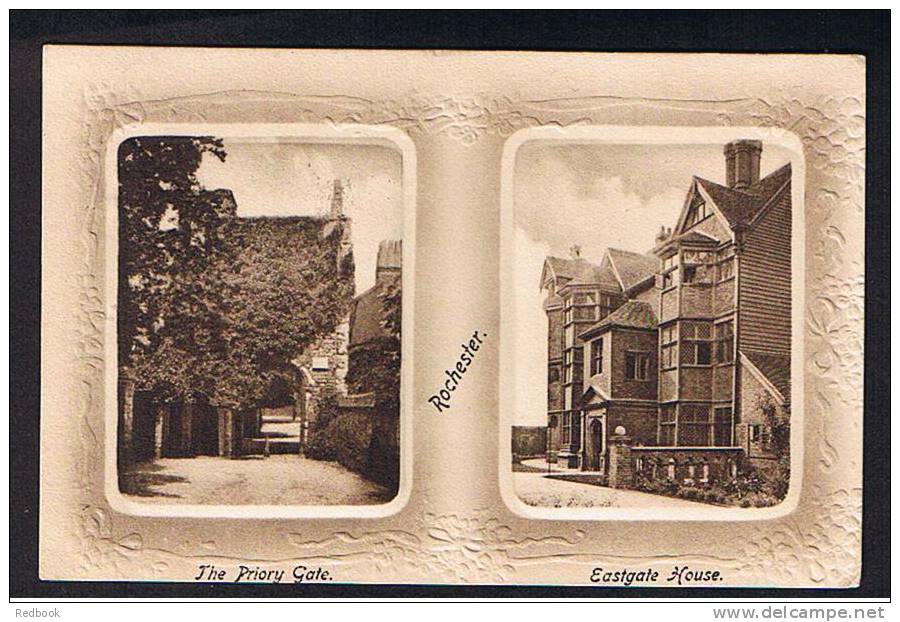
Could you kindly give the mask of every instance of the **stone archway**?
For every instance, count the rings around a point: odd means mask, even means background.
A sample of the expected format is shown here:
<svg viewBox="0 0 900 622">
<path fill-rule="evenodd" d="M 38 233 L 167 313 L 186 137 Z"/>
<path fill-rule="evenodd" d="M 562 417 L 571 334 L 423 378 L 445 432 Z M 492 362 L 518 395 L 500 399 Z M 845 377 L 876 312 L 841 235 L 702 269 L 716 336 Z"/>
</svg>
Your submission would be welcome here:
<svg viewBox="0 0 900 622">
<path fill-rule="evenodd" d="M 314 379 L 309 369 L 304 366 L 298 367 L 297 380 L 294 393 L 294 420 L 300 422 L 300 437 L 299 441 L 301 449 L 305 447 L 309 439 L 309 429 L 313 415 L 312 396 L 310 388 L 316 384 Z"/>
<path fill-rule="evenodd" d="M 587 447 L 587 454 L 589 470 L 596 471 L 602 471 L 604 466 L 605 444 L 605 418 L 601 415 L 590 419 L 588 430 Z"/>
</svg>

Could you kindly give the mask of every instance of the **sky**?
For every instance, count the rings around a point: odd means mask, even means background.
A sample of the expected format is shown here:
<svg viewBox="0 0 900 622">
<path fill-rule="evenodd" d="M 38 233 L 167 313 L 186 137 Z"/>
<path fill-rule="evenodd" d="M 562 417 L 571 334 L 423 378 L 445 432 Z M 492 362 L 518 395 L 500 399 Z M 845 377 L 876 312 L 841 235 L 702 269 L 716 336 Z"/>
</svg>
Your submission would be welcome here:
<svg viewBox="0 0 900 622">
<path fill-rule="evenodd" d="M 224 163 L 206 153 L 197 173 L 200 183 L 209 190 L 227 188 L 234 192 L 239 216 L 288 216 L 323 215 L 329 212 L 334 179 L 341 179 L 344 187 L 344 211 L 352 220 L 351 232 L 355 264 L 356 293 L 361 293 L 373 285 L 378 244 L 383 239 L 402 239 L 403 201 L 401 182 L 402 160 L 400 152 L 388 147 L 373 145 L 353 145 L 301 142 L 256 141 L 248 139 L 224 140 L 227 156 Z"/>
<path fill-rule="evenodd" d="M 661 227 L 674 227 L 694 175 L 725 184 L 724 144 L 660 145 L 561 144 L 555 141 L 532 141 L 522 145 L 517 153 L 513 179 L 516 265 L 514 314 L 517 330 L 514 344 L 516 367 L 515 409 L 517 425 L 546 425 L 546 366 L 547 328 L 539 282 L 544 259 L 548 254 L 567 258 L 572 244 L 578 244 L 585 259 L 599 263 L 608 246 L 636 252 L 649 252 Z M 790 162 L 790 151 L 765 142 L 761 159 L 761 177 Z"/>
</svg>

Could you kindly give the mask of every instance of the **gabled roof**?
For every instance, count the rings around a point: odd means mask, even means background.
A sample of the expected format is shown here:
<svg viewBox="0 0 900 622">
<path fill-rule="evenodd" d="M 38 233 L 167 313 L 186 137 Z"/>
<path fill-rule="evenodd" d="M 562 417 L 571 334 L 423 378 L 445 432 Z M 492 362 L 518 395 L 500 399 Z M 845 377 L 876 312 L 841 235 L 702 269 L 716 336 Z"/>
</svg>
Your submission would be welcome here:
<svg viewBox="0 0 900 622">
<path fill-rule="evenodd" d="M 740 189 L 730 188 L 699 177 L 694 177 L 695 181 L 712 200 L 719 211 L 731 227 L 746 226 L 752 223 L 755 219 L 779 192 L 784 188 L 791 179 L 791 165 L 788 163 L 751 186 Z"/>
<path fill-rule="evenodd" d="M 385 316 L 384 301 L 383 296 L 388 290 L 389 285 L 398 282 L 388 277 L 382 278 L 378 276 L 381 271 L 388 270 L 388 275 L 400 272 L 402 264 L 402 242 L 395 240 L 388 240 L 380 242 L 376 264 L 376 284 L 355 298 L 351 308 L 349 341 L 352 348 L 373 341 L 390 336 L 388 330 L 381 324 Z"/>
<path fill-rule="evenodd" d="M 627 291 L 649 279 L 654 278 L 659 266 L 659 260 L 654 256 L 613 248 L 608 248 L 607 255 L 623 290 Z"/>
<path fill-rule="evenodd" d="M 541 287 L 546 281 L 549 269 L 555 279 L 566 279 L 568 285 L 589 285 L 602 287 L 608 289 L 620 289 L 619 283 L 614 274 L 610 269 L 604 266 L 598 266 L 582 258 L 570 259 L 548 256 L 545 261 L 541 279 Z"/>
<path fill-rule="evenodd" d="M 691 243 L 710 243 L 717 244 L 720 242 L 715 237 L 707 235 L 702 232 L 694 230 L 691 230 L 685 233 L 671 237 L 668 241 L 675 240 Z"/>
<path fill-rule="evenodd" d="M 636 300 L 629 300 L 609 315 L 578 335 L 583 338 L 596 334 L 609 327 L 619 327 L 656 330 L 658 322 L 653 308 L 650 303 Z"/>
<path fill-rule="evenodd" d="M 592 378 L 588 382 L 588 386 L 581 397 L 587 397 L 591 393 L 593 393 L 599 397 L 601 402 L 605 402 L 610 400 L 609 395 L 605 392 L 604 388 L 600 382 Z"/>
<path fill-rule="evenodd" d="M 741 353 L 777 392 L 782 401 L 790 398 L 790 356 L 742 349 Z"/>
</svg>

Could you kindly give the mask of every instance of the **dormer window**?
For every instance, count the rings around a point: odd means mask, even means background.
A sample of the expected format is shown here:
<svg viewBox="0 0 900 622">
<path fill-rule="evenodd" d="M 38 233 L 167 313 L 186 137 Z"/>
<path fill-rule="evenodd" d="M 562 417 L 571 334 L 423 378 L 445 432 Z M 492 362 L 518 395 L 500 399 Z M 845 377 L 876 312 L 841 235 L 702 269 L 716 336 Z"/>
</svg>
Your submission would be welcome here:
<svg viewBox="0 0 900 622">
<path fill-rule="evenodd" d="M 685 227 L 686 229 L 691 227 L 703 220 L 708 216 L 707 207 L 704 201 L 699 200 L 693 204 L 686 220 Z"/>
</svg>

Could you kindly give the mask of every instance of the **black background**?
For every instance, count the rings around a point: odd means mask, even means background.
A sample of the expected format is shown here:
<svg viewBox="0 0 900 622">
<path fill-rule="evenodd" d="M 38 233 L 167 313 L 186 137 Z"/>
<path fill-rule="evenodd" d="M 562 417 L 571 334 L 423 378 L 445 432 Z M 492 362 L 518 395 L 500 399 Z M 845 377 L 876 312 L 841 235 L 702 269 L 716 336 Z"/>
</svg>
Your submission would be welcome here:
<svg viewBox="0 0 900 622">
<path fill-rule="evenodd" d="M 753 598 L 890 597 L 890 323 L 889 319 L 890 139 L 890 11 L 563 11 L 558 12 L 492 11 L 301 11 L 10 11 L 10 213 L 10 290 L 10 596 L 52 598 L 249 597 L 425 597 L 580 598 L 629 597 Z M 79 582 L 41 582 L 37 576 L 39 502 L 41 154 L 41 46 L 48 43 L 230 47 L 429 48 L 494 50 L 847 53 L 867 56 L 866 267 L 863 560 L 862 584 L 856 589 L 694 589 L 578 587 L 453 586 L 277 585 Z"/>
</svg>

